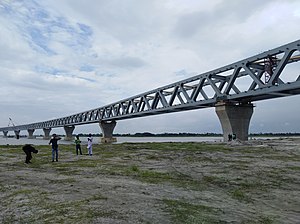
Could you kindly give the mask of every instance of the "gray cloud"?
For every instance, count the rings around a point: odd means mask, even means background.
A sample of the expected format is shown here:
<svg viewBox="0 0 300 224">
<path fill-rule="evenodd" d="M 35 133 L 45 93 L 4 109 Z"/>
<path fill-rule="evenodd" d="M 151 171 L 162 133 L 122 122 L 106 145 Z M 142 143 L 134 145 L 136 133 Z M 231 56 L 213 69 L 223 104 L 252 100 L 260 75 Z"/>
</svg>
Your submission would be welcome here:
<svg viewBox="0 0 300 224">
<path fill-rule="evenodd" d="M 179 37 L 188 39 L 192 37 L 197 34 L 206 36 L 210 34 L 213 36 L 213 33 L 225 26 L 230 29 L 231 24 L 233 29 L 236 24 L 242 24 L 246 22 L 251 16 L 255 16 L 256 13 L 258 13 L 265 7 L 272 3 L 269 1 L 261 1 L 257 0 L 251 1 L 244 1 L 242 4 L 240 1 L 232 0 L 226 0 L 216 5 L 216 7 L 209 11 L 205 11 L 201 10 L 194 12 L 188 13 L 183 15 L 178 18 L 177 23 L 175 27 L 174 32 Z M 221 38 L 219 35 L 215 39 Z M 230 30 L 227 31 L 230 32 Z"/>
<path fill-rule="evenodd" d="M 142 60 L 138 58 L 132 57 L 122 57 L 124 58 L 119 58 L 111 61 L 111 64 L 118 67 L 125 68 L 136 68 L 141 67 L 145 65 L 145 62 Z"/>
</svg>

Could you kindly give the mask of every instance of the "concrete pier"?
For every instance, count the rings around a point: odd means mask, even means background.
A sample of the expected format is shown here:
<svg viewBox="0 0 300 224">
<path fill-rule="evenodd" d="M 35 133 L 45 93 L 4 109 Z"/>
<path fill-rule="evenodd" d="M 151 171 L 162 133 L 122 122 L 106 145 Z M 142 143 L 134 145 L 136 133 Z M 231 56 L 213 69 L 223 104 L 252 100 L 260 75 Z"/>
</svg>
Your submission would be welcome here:
<svg viewBox="0 0 300 224">
<path fill-rule="evenodd" d="M 8 132 L 9 131 L 3 131 L 4 137 L 5 138 L 7 138 Z"/>
<path fill-rule="evenodd" d="M 27 130 L 28 132 L 28 139 L 34 139 L 33 132 L 34 134 L 35 129 L 29 129 Z"/>
<path fill-rule="evenodd" d="M 20 130 L 14 130 L 15 136 L 18 140 L 20 137 Z"/>
<path fill-rule="evenodd" d="M 250 120 L 252 116 L 253 112 L 253 104 L 249 103 L 250 104 L 242 104 L 238 105 L 227 103 L 221 102 L 215 105 L 215 109 L 221 123 L 222 128 L 223 132 L 223 136 L 224 142 L 230 141 L 229 136 L 236 136 L 236 139 L 238 139 L 242 141 L 246 141 L 248 140 L 248 136 Z"/>
<path fill-rule="evenodd" d="M 99 124 L 102 131 L 103 137 L 101 139 L 101 143 L 108 143 L 117 142 L 117 140 L 114 136 L 113 138 L 113 131 L 116 125 L 116 121 L 107 122 L 103 121 L 102 120 Z"/>
<path fill-rule="evenodd" d="M 50 139 L 50 133 L 52 129 L 50 128 L 43 128 L 44 134 L 44 135 L 43 139 L 47 139 L 45 140 Z"/>
<path fill-rule="evenodd" d="M 68 141 L 72 141 L 73 139 L 73 135 L 72 135 L 75 128 L 75 126 L 73 125 L 71 126 L 64 126 L 64 129 L 66 134 L 64 140 Z"/>
</svg>

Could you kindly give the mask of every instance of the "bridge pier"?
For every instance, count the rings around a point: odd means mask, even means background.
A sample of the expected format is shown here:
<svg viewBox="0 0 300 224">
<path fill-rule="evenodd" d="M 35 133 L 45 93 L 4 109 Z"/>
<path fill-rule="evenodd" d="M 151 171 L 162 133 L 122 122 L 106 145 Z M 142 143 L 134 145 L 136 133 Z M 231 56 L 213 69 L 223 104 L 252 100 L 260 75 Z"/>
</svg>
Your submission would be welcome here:
<svg viewBox="0 0 300 224">
<path fill-rule="evenodd" d="M 113 138 L 113 131 L 116 125 L 116 121 L 112 120 L 114 121 L 108 122 L 104 121 L 100 121 L 99 124 L 102 131 L 103 137 L 101 139 L 101 143 L 108 143 L 117 142 L 117 140 L 114 136 Z"/>
<path fill-rule="evenodd" d="M 43 128 L 44 134 L 44 135 L 43 139 L 48 140 L 46 139 L 50 139 L 50 133 L 52 129 L 50 128 Z"/>
<path fill-rule="evenodd" d="M 221 102 L 215 105 L 215 109 L 221 123 L 222 128 L 223 132 L 223 136 L 224 142 L 230 141 L 232 139 L 229 139 L 229 135 L 233 136 L 235 134 L 236 138 L 242 141 L 246 141 L 248 140 L 248 136 L 250 120 L 252 116 L 253 112 L 253 103 L 237 105 Z"/>
<path fill-rule="evenodd" d="M 34 134 L 35 129 L 29 129 L 27 130 L 28 132 L 28 139 L 34 139 L 33 132 Z"/>
<path fill-rule="evenodd" d="M 3 131 L 4 137 L 7 138 L 8 132 L 9 131 Z"/>
<path fill-rule="evenodd" d="M 16 139 L 19 139 L 20 137 L 20 130 L 14 130 L 15 135 Z"/>
<path fill-rule="evenodd" d="M 73 140 L 73 136 L 72 134 L 75 128 L 75 126 L 73 125 L 71 126 L 64 126 L 64 129 L 66 134 L 64 140 L 68 141 L 72 141 Z"/>
</svg>

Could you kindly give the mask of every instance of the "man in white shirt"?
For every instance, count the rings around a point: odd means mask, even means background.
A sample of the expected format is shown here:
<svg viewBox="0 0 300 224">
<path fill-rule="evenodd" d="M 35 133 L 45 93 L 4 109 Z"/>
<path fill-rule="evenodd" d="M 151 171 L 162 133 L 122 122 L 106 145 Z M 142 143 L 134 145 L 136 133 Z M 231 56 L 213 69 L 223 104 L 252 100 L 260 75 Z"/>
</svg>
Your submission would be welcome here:
<svg viewBox="0 0 300 224">
<path fill-rule="evenodd" d="M 92 155 L 92 143 L 93 139 L 91 134 L 90 133 L 88 139 L 87 137 L 88 145 L 87 144 L 88 153 L 91 157 Z"/>
</svg>

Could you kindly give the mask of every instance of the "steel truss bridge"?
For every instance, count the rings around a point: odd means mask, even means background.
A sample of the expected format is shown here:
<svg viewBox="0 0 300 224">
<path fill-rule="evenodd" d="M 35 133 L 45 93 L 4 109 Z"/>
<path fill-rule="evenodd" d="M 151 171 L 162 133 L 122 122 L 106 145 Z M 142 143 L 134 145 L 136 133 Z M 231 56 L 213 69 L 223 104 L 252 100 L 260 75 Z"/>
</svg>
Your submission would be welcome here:
<svg viewBox="0 0 300 224">
<path fill-rule="evenodd" d="M 102 121 L 113 121 L 173 112 L 213 107 L 219 102 L 229 102 L 233 104 L 248 104 L 255 101 L 263 100 L 300 94 L 300 40 L 293 42 L 228 65 L 205 73 L 152 90 L 108 105 L 60 118 L 34 123 L 0 128 L 0 131 L 32 130 L 39 129 L 81 125 L 92 123 L 98 123 Z"/>
</svg>

